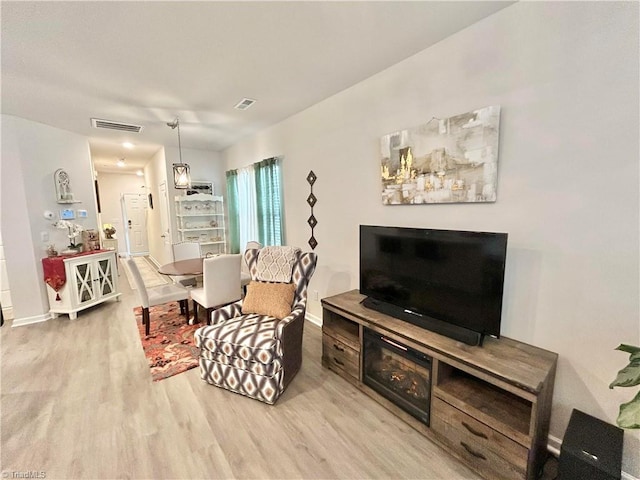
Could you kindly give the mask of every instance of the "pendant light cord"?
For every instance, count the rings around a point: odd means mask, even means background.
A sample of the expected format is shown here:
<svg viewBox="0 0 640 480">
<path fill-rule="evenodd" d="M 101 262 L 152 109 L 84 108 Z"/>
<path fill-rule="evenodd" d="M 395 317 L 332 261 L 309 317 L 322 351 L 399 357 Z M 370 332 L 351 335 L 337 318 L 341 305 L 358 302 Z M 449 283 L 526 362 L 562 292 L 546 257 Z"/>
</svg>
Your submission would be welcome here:
<svg viewBox="0 0 640 480">
<path fill-rule="evenodd" d="M 176 120 L 178 132 L 179 148 L 180 163 L 183 164 L 182 158 L 181 145 L 180 126 L 179 117 L 177 117 Z"/>
</svg>

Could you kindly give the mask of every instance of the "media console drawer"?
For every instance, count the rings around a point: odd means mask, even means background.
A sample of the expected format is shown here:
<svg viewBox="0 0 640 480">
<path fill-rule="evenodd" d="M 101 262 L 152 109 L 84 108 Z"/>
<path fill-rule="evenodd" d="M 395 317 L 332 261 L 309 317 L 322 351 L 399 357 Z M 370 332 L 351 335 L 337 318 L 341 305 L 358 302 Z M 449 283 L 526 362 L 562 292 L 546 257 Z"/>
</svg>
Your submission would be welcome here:
<svg viewBox="0 0 640 480">
<path fill-rule="evenodd" d="M 460 430 L 442 420 L 442 418 L 432 414 L 431 427 L 441 441 L 450 447 L 453 452 L 463 459 L 467 463 L 486 477 L 494 480 L 521 480 L 526 478 L 526 469 L 523 469 L 511 463 L 499 455 L 493 452 L 485 443 L 477 441 L 478 437 L 465 430 Z"/>
<path fill-rule="evenodd" d="M 336 367 L 356 380 L 359 378 L 359 352 L 353 349 L 348 345 L 323 332 L 323 364 L 328 367 L 335 369 Z"/>
<path fill-rule="evenodd" d="M 464 442 L 468 445 L 474 445 L 483 451 L 489 450 L 513 466 L 520 474 L 519 478 L 524 478 L 524 473 L 526 472 L 529 450 L 518 443 L 465 413 L 450 405 L 436 396 L 432 400 L 432 421 L 431 428 L 437 433 L 448 438 L 452 428 L 456 431 L 454 435 L 458 442 Z"/>
</svg>

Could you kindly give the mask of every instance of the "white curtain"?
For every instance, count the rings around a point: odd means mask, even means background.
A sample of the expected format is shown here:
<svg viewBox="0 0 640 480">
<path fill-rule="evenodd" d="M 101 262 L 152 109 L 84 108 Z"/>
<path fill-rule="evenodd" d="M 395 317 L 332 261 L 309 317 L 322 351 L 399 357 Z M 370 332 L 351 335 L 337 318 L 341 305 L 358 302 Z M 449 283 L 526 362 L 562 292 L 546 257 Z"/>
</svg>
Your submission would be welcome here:
<svg viewBox="0 0 640 480">
<path fill-rule="evenodd" d="M 247 242 L 258 240 L 258 220 L 256 193 L 255 175 L 253 165 L 244 168 L 238 169 L 237 181 L 238 189 L 238 212 L 239 234 L 239 242 L 240 252 L 244 251 Z"/>
</svg>

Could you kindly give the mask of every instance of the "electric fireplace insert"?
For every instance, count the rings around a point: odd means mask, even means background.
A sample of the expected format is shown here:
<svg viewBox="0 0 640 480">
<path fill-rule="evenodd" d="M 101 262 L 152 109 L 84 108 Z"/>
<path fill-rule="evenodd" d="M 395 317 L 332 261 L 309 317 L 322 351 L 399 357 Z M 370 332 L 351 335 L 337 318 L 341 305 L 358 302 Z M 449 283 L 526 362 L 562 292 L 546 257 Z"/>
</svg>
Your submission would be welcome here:
<svg viewBox="0 0 640 480">
<path fill-rule="evenodd" d="M 430 400 L 431 366 L 432 362 L 431 357 L 408 347 L 385 336 L 368 329 L 364 329 L 364 360 L 363 379 L 365 384 L 401 408 L 427 425 L 429 425 Z"/>
</svg>

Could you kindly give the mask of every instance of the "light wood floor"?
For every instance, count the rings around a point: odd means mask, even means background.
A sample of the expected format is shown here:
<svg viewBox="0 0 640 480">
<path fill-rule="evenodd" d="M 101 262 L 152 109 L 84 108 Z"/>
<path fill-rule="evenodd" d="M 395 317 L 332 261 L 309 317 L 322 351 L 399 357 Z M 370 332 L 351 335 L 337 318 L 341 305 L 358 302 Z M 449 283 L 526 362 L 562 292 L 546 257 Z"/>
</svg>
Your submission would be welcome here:
<svg viewBox="0 0 640 480">
<path fill-rule="evenodd" d="M 321 331 L 315 324 L 306 324 L 303 368 L 274 407 L 204 384 L 197 369 L 152 384 L 132 312 L 137 298 L 121 272 L 120 285 L 123 292 L 120 302 L 109 302 L 79 313 L 73 322 L 66 315 L 41 324 L 12 328 L 9 321 L 1 329 L 1 471 L 6 472 L 45 471 L 47 479 L 177 478 L 263 478 L 358 479 L 367 478 L 476 479 L 480 478 L 381 406 L 321 366 Z"/>
</svg>

